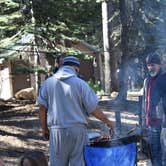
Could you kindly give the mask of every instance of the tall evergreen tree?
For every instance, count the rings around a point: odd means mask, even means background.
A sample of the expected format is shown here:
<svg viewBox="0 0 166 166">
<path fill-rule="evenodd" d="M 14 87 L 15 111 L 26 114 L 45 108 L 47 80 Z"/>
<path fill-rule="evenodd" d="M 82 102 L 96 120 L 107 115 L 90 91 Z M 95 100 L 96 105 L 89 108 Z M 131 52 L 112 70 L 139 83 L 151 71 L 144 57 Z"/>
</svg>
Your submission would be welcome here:
<svg viewBox="0 0 166 166">
<path fill-rule="evenodd" d="M 24 23 L 20 10 L 20 6 L 19 2 L 11 0 L 1 0 L 0 3 L 0 35 L 1 39 L 0 44 L 0 51 L 3 51 L 2 47 L 3 48 L 5 48 L 13 44 L 16 38 L 16 36 L 19 36 L 18 32 L 20 32 L 22 29 L 24 25 Z M 16 35 L 17 33 L 18 35 Z"/>
</svg>

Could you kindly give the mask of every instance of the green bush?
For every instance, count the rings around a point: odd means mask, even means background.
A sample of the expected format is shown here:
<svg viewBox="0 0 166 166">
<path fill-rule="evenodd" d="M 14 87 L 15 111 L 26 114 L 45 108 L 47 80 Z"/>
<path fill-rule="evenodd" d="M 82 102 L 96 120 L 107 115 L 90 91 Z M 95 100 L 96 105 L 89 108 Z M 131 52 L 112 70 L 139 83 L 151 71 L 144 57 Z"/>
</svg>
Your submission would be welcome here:
<svg viewBox="0 0 166 166">
<path fill-rule="evenodd" d="M 103 95 L 104 94 L 104 90 L 101 88 L 101 84 L 100 81 L 97 81 L 95 84 L 92 80 L 88 80 L 90 81 L 87 81 L 88 85 L 94 90 L 97 95 Z"/>
</svg>

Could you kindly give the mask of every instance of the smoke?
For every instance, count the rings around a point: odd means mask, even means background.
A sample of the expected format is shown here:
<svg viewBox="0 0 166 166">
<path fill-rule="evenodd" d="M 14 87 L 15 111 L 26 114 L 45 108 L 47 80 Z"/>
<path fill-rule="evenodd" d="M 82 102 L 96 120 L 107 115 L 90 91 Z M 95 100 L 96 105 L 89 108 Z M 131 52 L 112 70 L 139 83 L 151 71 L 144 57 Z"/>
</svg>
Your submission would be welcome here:
<svg viewBox="0 0 166 166">
<path fill-rule="evenodd" d="M 128 89 L 132 89 L 132 90 L 136 88 L 138 89 L 142 86 L 143 80 L 146 75 L 146 70 L 144 66 L 144 58 L 150 53 L 154 51 L 158 51 L 160 54 L 162 59 L 163 65 L 163 69 L 166 70 L 166 15 L 166 11 L 165 13 L 166 5 L 166 1 L 160 0 L 156 0 L 148 1 L 150 0 L 147 0 L 143 1 L 138 1 L 128 2 L 129 4 L 127 5 L 128 11 L 128 21 L 132 23 L 129 25 L 128 40 L 129 40 L 128 47 L 128 52 L 132 55 L 129 57 L 137 57 L 134 59 L 135 58 L 130 58 L 130 62 L 128 62 L 127 68 L 124 70 L 127 70 L 128 76 Z M 136 34 L 133 33 L 134 30 Z"/>
</svg>

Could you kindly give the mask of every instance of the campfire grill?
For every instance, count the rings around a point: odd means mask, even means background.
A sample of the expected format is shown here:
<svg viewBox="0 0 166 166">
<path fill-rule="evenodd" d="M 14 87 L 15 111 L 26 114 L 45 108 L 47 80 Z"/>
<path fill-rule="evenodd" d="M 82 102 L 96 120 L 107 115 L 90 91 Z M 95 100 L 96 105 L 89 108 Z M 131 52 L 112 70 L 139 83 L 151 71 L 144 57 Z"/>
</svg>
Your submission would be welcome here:
<svg viewBox="0 0 166 166">
<path fill-rule="evenodd" d="M 93 165 L 100 166 L 117 166 L 115 165 L 122 166 L 132 166 L 137 165 L 137 142 L 141 141 L 140 140 L 140 136 L 138 135 L 132 135 L 128 136 L 119 138 L 114 138 L 106 140 L 102 139 L 100 141 L 100 137 L 90 139 L 90 145 L 86 146 L 84 149 L 84 153 L 85 159 L 87 166 L 95 166 Z"/>
<path fill-rule="evenodd" d="M 112 147 L 117 146 L 124 145 L 132 143 L 136 143 L 140 141 L 141 137 L 140 135 L 131 135 L 127 136 L 118 138 L 108 139 L 110 140 L 100 140 L 100 137 L 98 141 L 95 141 L 95 138 L 90 139 L 90 146 L 95 147 Z"/>
</svg>

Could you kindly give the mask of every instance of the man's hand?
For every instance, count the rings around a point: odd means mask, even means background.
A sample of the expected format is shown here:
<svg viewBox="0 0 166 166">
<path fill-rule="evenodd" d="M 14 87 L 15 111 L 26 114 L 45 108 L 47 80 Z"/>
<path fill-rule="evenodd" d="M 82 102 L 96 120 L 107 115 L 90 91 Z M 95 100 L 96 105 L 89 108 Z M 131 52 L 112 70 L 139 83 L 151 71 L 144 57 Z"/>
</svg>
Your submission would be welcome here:
<svg viewBox="0 0 166 166">
<path fill-rule="evenodd" d="M 162 128 L 161 133 L 161 138 L 164 146 L 166 146 L 166 128 Z"/>
<path fill-rule="evenodd" d="M 43 130 L 43 136 L 44 140 L 48 141 L 49 139 L 49 130 L 47 128 L 44 132 Z"/>
<path fill-rule="evenodd" d="M 111 130 L 113 130 L 114 126 L 113 127 L 113 122 L 109 120 L 105 114 L 97 107 L 92 113 L 92 115 L 96 117 L 96 118 L 100 120 L 107 125 L 107 127 Z"/>
<path fill-rule="evenodd" d="M 107 127 L 111 130 L 113 130 L 114 126 L 112 121 L 108 120 L 106 123 Z"/>
<path fill-rule="evenodd" d="M 47 126 L 47 108 L 45 106 L 41 105 L 40 104 L 39 111 L 39 117 L 40 123 L 42 130 L 44 140 L 49 140 L 49 130 Z"/>
</svg>

